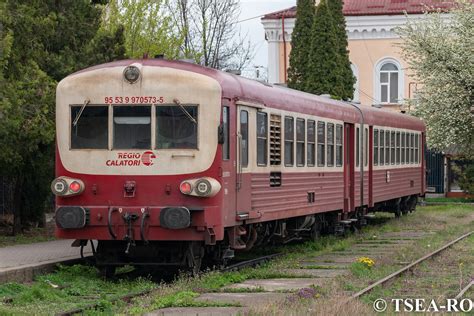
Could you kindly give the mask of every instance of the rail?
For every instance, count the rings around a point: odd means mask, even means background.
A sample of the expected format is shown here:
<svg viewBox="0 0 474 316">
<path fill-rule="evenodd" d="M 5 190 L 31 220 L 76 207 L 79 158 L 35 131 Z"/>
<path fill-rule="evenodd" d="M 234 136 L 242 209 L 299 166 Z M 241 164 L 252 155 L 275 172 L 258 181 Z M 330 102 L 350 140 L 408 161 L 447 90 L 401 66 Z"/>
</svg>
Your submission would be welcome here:
<svg viewBox="0 0 474 316">
<path fill-rule="evenodd" d="M 367 287 L 356 293 L 351 297 L 348 301 L 355 299 L 369 292 L 379 285 L 382 285 L 410 270 L 422 262 L 428 259 L 433 257 L 438 254 L 460 241 L 468 237 L 474 233 L 474 231 L 471 231 L 446 244 L 440 248 L 428 254 L 397 271 L 381 279 Z"/>
</svg>

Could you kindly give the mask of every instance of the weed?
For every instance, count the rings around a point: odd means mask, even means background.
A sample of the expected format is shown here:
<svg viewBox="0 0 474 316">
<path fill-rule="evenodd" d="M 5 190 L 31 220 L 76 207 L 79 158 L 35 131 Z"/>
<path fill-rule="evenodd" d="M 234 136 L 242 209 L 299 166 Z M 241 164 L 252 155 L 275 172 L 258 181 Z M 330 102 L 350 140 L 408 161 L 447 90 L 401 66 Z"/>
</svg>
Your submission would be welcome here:
<svg viewBox="0 0 474 316">
<path fill-rule="evenodd" d="M 260 286 L 256 286 L 258 287 L 247 288 L 249 287 L 239 288 L 226 288 L 224 291 L 224 292 L 229 293 L 257 293 L 264 292 L 264 289 Z"/>
<path fill-rule="evenodd" d="M 351 264 L 350 269 L 351 273 L 355 276 L 360 278 L 361 277 L 366 277 L 370 275 L 371 271 L 371 270 L 365 263 L 359 262 L 355 262 Z"/>
<path fill-rule="evenodd" d="M 99 277 L 95 268 L 81 265 L 76 265 L 72 266 L 59 266 L 57 272 L 37 277 L 35 282 L 29 285 L 11 283 L 0 285 L 0 298 L 5 297 L 9 298 L 10 304 L 0 303 L 0 314 L 2 315 L 8 311 L 14 314 L 34 314 L 38 315 L 53 314 L 63 311 L 87 306 L 93 303 L 99 303 L 98 311 L 111 311 L 112 306 L 111 300 L 132 292 L 139 292 L 157 287 L 154 283 L 148 280 L 140 278 L 132 281 L 122 280 L 115 282 L 106 281 Z"/>
<path fill-rule="evenodd" d="M 305 265 L 304 268 L 307 269 L 323 269 L 321 270 L 328 269 L 341 269 L 341 267 L 337 266 L 333 266 L 329 265 L 325 266 L 326 265 L 320 265 L 314 264 L 316 265 Z"/>
</svg>

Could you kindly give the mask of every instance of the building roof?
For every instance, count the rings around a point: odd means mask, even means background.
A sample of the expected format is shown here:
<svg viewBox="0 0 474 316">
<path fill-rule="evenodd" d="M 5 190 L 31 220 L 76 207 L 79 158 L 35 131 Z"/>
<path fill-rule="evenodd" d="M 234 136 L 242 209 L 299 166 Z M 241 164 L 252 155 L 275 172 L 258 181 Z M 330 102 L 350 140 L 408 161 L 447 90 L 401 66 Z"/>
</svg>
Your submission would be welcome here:
<svg viewBox="0 0 474 316">
<path fill-rule="evenodd" d="M 448 10 L 454 6 L 454 2 L 451 0 L 344 0 L 343 12 L 345 16 L 379 15 L 398 15 L 406 13 L 409 14 L 420 14 L 426 11 L 439 10 Z M 262 17 L 263 20 L 279 19 L 284 18 L 296 18 L 296 6 L 294 6 L 289 8 L 267 14 Z"/>
</svg>

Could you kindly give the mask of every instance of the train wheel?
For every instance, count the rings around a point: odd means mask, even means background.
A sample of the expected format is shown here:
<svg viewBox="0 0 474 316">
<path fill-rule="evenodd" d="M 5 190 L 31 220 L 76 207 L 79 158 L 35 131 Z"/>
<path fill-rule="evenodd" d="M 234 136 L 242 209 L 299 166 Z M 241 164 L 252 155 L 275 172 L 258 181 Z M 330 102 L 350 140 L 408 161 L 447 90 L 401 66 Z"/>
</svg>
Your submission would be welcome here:
<svg viewBox="0 0 474 316">
<path fill-rule="evenodd" d="M 187 257 L 187 261 L 188 269 L 192 274 L 194 276 L 198 275 L 201 269 L 203 261 L 204 253 L 204 248 L 201 242 L 190 242 L 189 245 L 186 256 Z"/>
<path fill-rule="evenodd" d="M 408 205 L 409 209 L 409 212 L 414 212 L 416 210 L 417 202 L 417 196 L 413 195 L 415 196 L 411 196 L 409 202 L 408 201 L 409 207 Z"/>
<path fill-rule="evenodd" d="M 113 278 L 115 275 L 116 267 L 114 266 L 101 266 L 98 268 L 101 276 L 107 279 Z"/>
</svg>

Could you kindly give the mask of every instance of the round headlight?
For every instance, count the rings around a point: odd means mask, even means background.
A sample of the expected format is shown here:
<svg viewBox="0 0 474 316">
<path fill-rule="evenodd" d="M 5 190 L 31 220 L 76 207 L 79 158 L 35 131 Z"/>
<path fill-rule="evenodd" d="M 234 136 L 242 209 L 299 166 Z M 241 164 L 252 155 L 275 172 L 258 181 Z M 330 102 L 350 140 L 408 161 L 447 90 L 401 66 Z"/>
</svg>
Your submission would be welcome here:
<svg viewBox="0 0 474 316">
<path fill-rule="evenodd" d="M 138 68 L 134 66 L 129 66 L 125 68 L 124 73 L 124 77 L 128 82 L 132 84 L 136 82 L 139 78 L 140 76 L 140 72 Z"/>
<path fill-rule="evenodd" d="M 190 194 L 192 191 L 192 185 L 188 182 L 185 181 L 180 184 L 180 191 L 184 194 Z"/>
<path fill-rule="evenodd" d="M 51 189 L 54 194 L 57 195 L 63 195 L 67 192 L 68 188 L 67 182 L 63 179 L 59 179 L 61 178 L 53 180 L 53 181 L 51 185 Z"/>
<path fill-rule="evenodd" d="M 71 184 L 70 182 L 69 189 L 74 193 L 78 193 L 82 188 L 81 184 L 79 182 L 75 181 L 74 180 Z"/>
<path fill-rule="evenodd" d="M 197 181 L 195 185 L 195 190 L 198 195 L 202 196 L 206 196 L 210 194 L 212 189 L 211 184 L 208 180 L 204 179 L 201 179 Z"/>
</svg>

